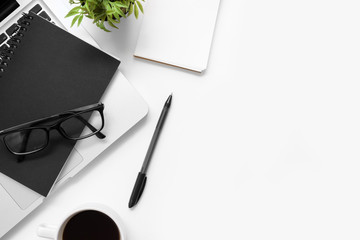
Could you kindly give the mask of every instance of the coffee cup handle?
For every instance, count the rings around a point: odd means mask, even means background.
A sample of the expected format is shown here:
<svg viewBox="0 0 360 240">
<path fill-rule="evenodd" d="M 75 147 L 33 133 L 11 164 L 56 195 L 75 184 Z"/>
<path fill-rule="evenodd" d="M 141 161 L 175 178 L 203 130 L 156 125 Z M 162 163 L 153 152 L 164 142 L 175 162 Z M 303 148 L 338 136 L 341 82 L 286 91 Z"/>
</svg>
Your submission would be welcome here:
<svg viewBox="0 0 360 240">
<path fill-rule="evenodd" d="M 41 237 L 49 239 L 56 239 L 57 235 L 56 237 L 57 231 L 57 227 L 52 225 L 43 224 L 39 226 L 37 230 L 37 234 L 40 238 Z"/>
</svg>

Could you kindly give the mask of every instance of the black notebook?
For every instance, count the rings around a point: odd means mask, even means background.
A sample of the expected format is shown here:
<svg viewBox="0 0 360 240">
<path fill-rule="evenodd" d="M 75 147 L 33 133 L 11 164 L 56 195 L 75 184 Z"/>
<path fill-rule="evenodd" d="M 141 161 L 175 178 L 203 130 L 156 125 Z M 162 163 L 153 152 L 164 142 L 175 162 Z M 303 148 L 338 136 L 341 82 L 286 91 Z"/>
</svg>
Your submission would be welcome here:
<svg viewBox="0 0 360 240">
<path fill-rule="evenodd" d="M 11 58 L 3 58 L 2 68 L 4 72 L 0 72 L 0 130 L 69 110 L 99 102 L 105 90 L 120 64 L 118 60 L 79 39 L 35 14 L 29 13 L 30 18 L 23 18 L 19 32 L 8 43 L 11 47 L 11 51 L 2 49 L 1 52 Z M 76 142 L 64 139 L 55 130 L 50 133 L 50 142 L 46 149 L 33 155 L 27 156 L 24 161 L 18 162 L 16 157 L 7 150 L 1 138 L 0 144 L 0 172 L 1 172 L 44 196 L 48 194 L 73 148 Z"/>
</svg>

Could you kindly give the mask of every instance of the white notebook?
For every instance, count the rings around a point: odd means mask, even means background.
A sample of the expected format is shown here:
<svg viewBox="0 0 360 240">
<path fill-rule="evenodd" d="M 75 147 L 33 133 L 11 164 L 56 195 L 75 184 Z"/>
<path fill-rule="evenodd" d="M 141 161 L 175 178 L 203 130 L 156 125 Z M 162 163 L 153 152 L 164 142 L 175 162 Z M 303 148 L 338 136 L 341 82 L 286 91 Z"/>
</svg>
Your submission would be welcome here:
<svg viewBox="0 0 360 240">
<path fill-rule="evenodd" d="M 146 5 L 143 21 L 134 55 L 136 57 L 186 69 L 197 72 L 201 72 L 206 70 L 210 51 L 220 0 L 149 0 Z"/>
</svg>

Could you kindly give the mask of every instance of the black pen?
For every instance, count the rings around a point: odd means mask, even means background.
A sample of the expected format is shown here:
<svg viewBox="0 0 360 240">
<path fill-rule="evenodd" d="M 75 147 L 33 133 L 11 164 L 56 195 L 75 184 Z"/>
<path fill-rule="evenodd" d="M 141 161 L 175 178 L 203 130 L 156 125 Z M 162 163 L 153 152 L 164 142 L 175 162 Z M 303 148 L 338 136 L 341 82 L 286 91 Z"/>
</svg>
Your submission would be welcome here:
<svg viewBox="0 0 360 240">
<path fill-rule="evenodd" d="M 166 101 L 155 129 L 154 133 L 152 138 L 146 155 L 140 172 L 139 172 L 128 204 L 129 208 L 131 208 L 135 205 L 136 205 L 140 198 L 144 189 L 146 182 L 147 176 L 146 178 L 146 173 L 151 160 L 152 155 L 154 151 L 156 144 L 160 134 L 168 112 L 171 105 L 172 98 L 172 94 L 171 94 Z"/>
</svg>

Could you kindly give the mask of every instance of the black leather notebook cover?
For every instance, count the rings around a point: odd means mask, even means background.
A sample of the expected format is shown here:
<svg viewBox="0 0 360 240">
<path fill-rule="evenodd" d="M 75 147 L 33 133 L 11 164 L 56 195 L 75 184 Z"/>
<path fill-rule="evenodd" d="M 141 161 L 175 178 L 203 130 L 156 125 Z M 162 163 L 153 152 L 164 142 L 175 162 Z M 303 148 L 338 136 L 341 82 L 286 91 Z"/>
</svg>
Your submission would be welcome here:
<svg viewBox="0 0 360 240">
<path fill-rule="evenodd" d="M 8 61 L 8 66 L 0 79 L 0 129 L 4 129 L 30 121 L 79 107 L 99 102 L 105 90 L 121 62 L 68 33 L 34 14 L 30 14 L 34 19 L 29 21 L 30 25 L 26 27 L 21 42 L 15 50 L 12 59 Z M 17 162 L 17 157 L 9 153 L 1 139 L 0 150 L 0 171 L 10 177 L 44 196 L 48 194 L 73 148 L 76 142 L 63 139 L 56 130 L 50 133 L 50 144 L 45 150 L 28 157 L 22 162 Z M 105 107 L 105 119 L 106 117 L 106 105 Z"/>
</svg>

